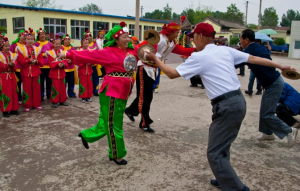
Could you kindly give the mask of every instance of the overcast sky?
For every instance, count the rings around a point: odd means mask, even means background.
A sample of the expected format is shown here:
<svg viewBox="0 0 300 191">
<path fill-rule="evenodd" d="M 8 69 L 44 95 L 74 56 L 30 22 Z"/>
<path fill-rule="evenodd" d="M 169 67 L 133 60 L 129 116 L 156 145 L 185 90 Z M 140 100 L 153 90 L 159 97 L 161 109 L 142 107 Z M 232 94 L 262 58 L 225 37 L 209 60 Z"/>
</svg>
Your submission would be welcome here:
<svg viewBox="0 0 300 191">
<path fill-rule="evenodd" d="M 140 5 L 143 6 L 143 15 L 146 12 L 151 12 L 156 9 L 162 9 L 168 3 L 171 8 L 172 8 L 172 12 L 179 14 L 186 8 L 192 5 L 195 9 L 199 4 L 201 5 L 208 6 L 212 7 L 213 11 L 217 11 L 226 12 L 227 8 L 231 3 L 235 3 L 241 12 L 245 13 L 246 9 L 246 0 L 200 0 L 202 1 L 196 0 L 140 0 Z M 83 0 L 56 0 L 56 5 L 62 5 L 64 10 L 78 9 L 78 8 L 88 4 L 92 3 L 96 4 L 102 8 L 104 14 L 108 14 L 115 15 L 125 16 L 129 15 L 134 16 L 135 14 L 135 10 L 136 0 L 126 0 L 128 1 L 120 0 Z M 275 7 L 280 23 L 282 15 L 289 9 L 292 9 L 300 11 L 300 0 L 262 0 L 262 15 L 265 8 Z M 253 23 L 257 24 L 258 20 L 259 4 L 260 0 L 248 0 L 249 4 L 248 9 L 248 23 Z M 8 4 L 17 5 L 21 5 L 22 0 L 0 0 L 1 3 Z"/>
</svg>

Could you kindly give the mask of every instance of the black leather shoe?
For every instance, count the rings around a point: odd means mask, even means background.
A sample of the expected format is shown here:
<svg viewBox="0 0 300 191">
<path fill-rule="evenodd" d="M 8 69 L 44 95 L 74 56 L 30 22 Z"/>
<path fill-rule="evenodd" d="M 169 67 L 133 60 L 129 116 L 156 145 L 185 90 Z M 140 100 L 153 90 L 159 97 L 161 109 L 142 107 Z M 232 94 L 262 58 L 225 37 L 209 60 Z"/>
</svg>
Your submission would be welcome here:
<svg viewBox="0 0 300 191">
<path fill-rule="evenodd" d="M 3 112 L 3 117 L 10 117 L 10 116 L 9 112 Z"/>
<path fill-rule="evenodd" d="M 216 179 L 212 179 L 210 182 L 211 184 L 217 188 L 221 188 L 220 187 Z"/>
<path fill-rule="evenodd" d="M 94 93 L 94 96 L 99 96 L 99 94 L 98 93 Z"/>
<path fill-rule="evenodd" d="M 254 94 L 259 95 L 263 94 L 262 93 L 261 91 L 258 91 Z"/>
<path fill-rule="evenodd" d="M 133 123 L 135 121 L 134 117 L 130 114 L 125 112 L 125 114 Z"/>
<path fill-rule="evenodd" d="M 194 84 L 190 85 L 190 87 L 198 87 L 198 85 L 192 85 Z"/>
<path fill-rule="evenodd" d="M 148 127 L 140 127 L 143 131 L 151 133 L 154 133 L 154 130 L 152 128 Z"/>
<path fill-rule="evenodd" d="M 252 92 L 251 92 L 247 90 L 244 92 L 250 96 L 252 96 Z"/>
<path fill-rule="evenodd" d="M 87 149 L 89 149 L 89 146 L 86 140 L 82 137 L 81 133 L 79 133 L 78 136 L 79 137 L 81 138 L 83 146 Z"/>
<path fill-rule="evenodd" d="M 119 163 L 116 159 L 112 159 L 109 157 L 110 162 L 111 161 L 113 161 L 118 165 L 126 165 L 127 163 L 128 162 L 124 159 L 122 159 Z"/>
<path fill-rule="evenodd" d="M 16 111 L 10 111 L 10 115 L 19 115 L 19 113 L 16 109 Z"/>
</svg>

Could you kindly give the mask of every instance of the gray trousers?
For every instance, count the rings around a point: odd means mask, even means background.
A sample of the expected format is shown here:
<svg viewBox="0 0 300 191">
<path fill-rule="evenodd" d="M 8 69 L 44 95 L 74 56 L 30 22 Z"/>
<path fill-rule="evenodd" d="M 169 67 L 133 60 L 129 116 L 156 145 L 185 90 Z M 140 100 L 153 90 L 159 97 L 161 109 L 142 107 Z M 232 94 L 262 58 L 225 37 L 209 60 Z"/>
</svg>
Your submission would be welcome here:
<svg viewBox="0 0 300 191">
<path fill-rule="evenodd" d="M 239 178 L 231 165 L 230 160 L 230 147 L 232 143 L 236 138 L 240 129 L 241 124 L 245 116 L 246 112 L 246 102 L 241 92 L 240 94 L 224 100 L 214 105 L 212 110 L 213 112 L 212 118 L 212 122 L 209 129 L 209 136 L 207 152 L 207 158 L 213 173 L 217 180 L 219 184 L 222 191 L 237 191 L 243 189 L 244 185 Z"/>
<path fill-rule="evenodd" d="M 281 139 L 282 139 L 292 132 L 292 130 L 290 126 L 289 126 L 280 119 L 275 115 L 278 102 L 282 93 L 284 85 L 284 81 L 280 75 L 277 80 L 273 82 L 273 84 L 266 88 L 262 96 L 260 111 L 259 130 L 259 131 L 268 135 L 270 135 L 274 133 L 276 135 Z"/>
</svg>

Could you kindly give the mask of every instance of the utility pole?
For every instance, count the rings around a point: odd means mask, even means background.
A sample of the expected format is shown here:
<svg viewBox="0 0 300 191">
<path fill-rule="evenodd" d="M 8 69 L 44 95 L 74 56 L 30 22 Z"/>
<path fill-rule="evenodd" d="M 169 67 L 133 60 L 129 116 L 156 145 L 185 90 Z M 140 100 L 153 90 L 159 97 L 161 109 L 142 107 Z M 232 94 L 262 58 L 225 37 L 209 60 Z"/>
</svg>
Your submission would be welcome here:
<svg viewBox="0 0 300 191">
<path fill-rule="evenodd" d="M 259 12 L 259 16 L 257 17 L 259 17 L 258 22 L 258 30 L 262 29 L 261 28 L 261 8 L 262 0 L 260 0 Z"/>
<path fill-rule="evenodd" d="M 143 16 L 143 6 L 141 6 L 141 19 Z"/>
<path fill-rule="evenodd" d="M 140 40 L 139 33 L 139 16 L 140 8 L 139 10 L 140 6 L 140 0 L 136 0 L 136 8 L 135 21 L 135 25 L 134 36 L 138 37 L 136 38 Z"/>
<path fill-rule="evenodd" d="M 250 2 L 246 1 L 246 8 L 245 21 L 245 27 L 247 27 L 247 22 L 248 8 L 248 3 Z"/>
</svg>

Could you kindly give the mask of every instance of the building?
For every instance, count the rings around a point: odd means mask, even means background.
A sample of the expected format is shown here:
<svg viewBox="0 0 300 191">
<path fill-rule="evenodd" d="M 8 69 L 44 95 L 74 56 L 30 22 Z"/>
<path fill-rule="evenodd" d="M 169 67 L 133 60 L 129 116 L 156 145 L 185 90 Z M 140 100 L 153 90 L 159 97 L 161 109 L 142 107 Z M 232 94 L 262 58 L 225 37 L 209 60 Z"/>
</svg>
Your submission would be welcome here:
<svg viewBox="0 0 300 191">
<path fill-rule="evenodd" d="M 239 39 L 241 32 L 245 29 L 246 29 L 243 25 L 225 20 L 211 17 L 207 17 L 202 21 L 199 23 L 207 23 L 211 24 L 214 28 L 216 32 L 216 33 L 215 37 L 218 38 L 227 38 L 230 43 L 230 39 L 234 37 L 238 37 Z"/>
<path fill-rule="evenodd" d="M 40 8 L 0 4 L 0 26 L 3 26 L 7 28 L 6 35 L 10 41 L 15 40 L 19 31 L 24 29 L 33 28 L 35 32 L 41 27 L 50 33 L 50 37 L 52 38 L 59 32 L 71 35 L 73 42 L 72 41 L 73 46 L 80 46 L 80 41 L 83 37 L 83 33 L 88 30 L 95 36 L 99 31 L 105 28 L 107 32 L 115 25 L 120 23 L 122 21 L 126 22 L 129 32 L 134 36 L 135 21 L 135 17 L 129 17 L 103 14 L 99 14 L 56 9 Z M 140 18 L 139 35 L 140 40 L 143 39 L 144 31 L 148 29 L 154 29 L 160 32 L 165 21 L 160 21 Z"/>
<path fill-rule="evenodd" d="M 291 58 L 296 58 L 300 59 L 300 21 L 292 21 L 291 30 L 290 41 L 289 52 L 288 57 Z"/>
</svg>

